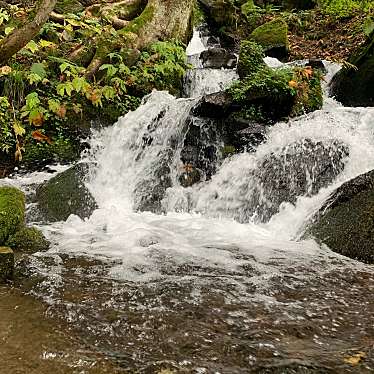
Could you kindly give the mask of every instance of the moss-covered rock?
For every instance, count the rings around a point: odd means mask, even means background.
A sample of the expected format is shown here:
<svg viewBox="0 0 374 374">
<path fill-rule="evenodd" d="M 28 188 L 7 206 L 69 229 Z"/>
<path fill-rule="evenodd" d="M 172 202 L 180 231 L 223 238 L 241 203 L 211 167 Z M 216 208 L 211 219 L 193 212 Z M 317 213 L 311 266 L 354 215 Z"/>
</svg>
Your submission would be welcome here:
<svg viewBox="0 0 374 374">
<path fill-rule="evenodd" d="M 367 43 L 362 47 L 359 50 L 355 55 L 350 58 L 349 62 L 353 65 L 357 67 L 357 69 L 351 68 L 344 68 L 332 79 L 330 93 L 335 96 L 337 100 L 347 106 L 374 106 L 374 32 L 373 32 Z"/>
<path fill-rule="evenodd" d="M 337 189 L 315 216 L 309 226 L 304 237 L 312 236 L 319 242 L 325 244 L 332 250 L 345 256 L 367 263 L 374 264 L 374 171 L 371 171 L 347 182 Z"/>
<path fill-rule="evenodd" d="M 5 281 L 10 279 L 13 277 L 14 269 L 14 254 L 12 250 L 8 247 L 0 247 L 0 281 Z"/>
<path fill-rule="evenodd" d="M 232 103 L 231 108 L 237 106 L 241 112 L 240 117 L 257 122 L 275 121 L 288 116 L 296 116 L 316 110 L 321 108 L 323 103 L 321 84 L 321 73 L 319 69 L 314 69 L 310 66 L 302 67 L 286 67 L 275 69 L 266 66 L 263 60 L 264 56 L 260 46 L 256 43 L 252 41 L 243 41 L 241 44 L 238 66 L 238 72 L 241 79 L 233 84 L 227 91 L 232 99 Z"/>
<path fill-rule="evenodd" d="M 25 215 L 25 197 L 23 193 L 19 190 L 15 188 L 11 187 L 0 187 L 0 245 L 4 244 L 10 235 L 14 234 L 18 230 L 24 225 Z"/>
<path fill-rule="evenodd" d="M 282 19 L 278 18 L 264 24 L 256 28 L 250 35 L 251 39 L 259 44 L 263 47 L 264 51 L 267 56 L 275 57 L 280 59 L 284 59 L 288 55 L 289 49 L 288 34 L 288 26 L 286 22 Z"/>
<path fill-rule="evenodd" d="M 72 213 L 82 218 L 88 218 L 97 207 L 96 202 L 87 188 L 84 183 L 85 178 L 90 165 L 81 163 L 76 165 L 57 175 L 39 187 L 36 192 L 37 200 L 41 211 L 49 221 L 65 221 Z"/>
<path fill-rule="evenodd" d="M 35 227 L 24 227 L 8 238 L 7 245 L 13 249 L 19 251 L 27 253 L 34 253 L 48 250 L 49 243 L 46 239 L 41 231 Z"/>
</svg>

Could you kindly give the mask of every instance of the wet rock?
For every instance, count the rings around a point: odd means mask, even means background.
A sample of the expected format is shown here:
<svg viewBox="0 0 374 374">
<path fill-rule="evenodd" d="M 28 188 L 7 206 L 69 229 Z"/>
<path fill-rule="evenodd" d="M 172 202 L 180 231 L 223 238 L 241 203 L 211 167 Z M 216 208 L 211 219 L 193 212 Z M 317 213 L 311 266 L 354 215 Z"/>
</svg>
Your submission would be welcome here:
<svg viewBox="0 0 374 374">
<path fill-rule="evenodd" d="M 14 269 L 14 254 L 12 250 L 8 247 L 0 247 L 0 282 L 2 282 L 10 279 L 13 277 Z"/>
<path fill-rule="evenodd" d="M 353 56 L 349 60 L 349 62 L 357 67 L 357 69 L 351 68 L 344 68 L 336 74 L 331 83 L 330 88 L 330 92 L 338 101 L 347 106 L 374 106 L 374 34 L 373 32 L 370 40 Z"/>
<path fill-rule="evenodd" d="M 13 249 L 19 251 L 31 254 L 33 253 L 45 251 L 49 249 L 49 243 L 40 230 L 35 227 L 24 227 L 13 235 L 8 238 L 7 245 Z"/>
<path fill-rule="evenodd" d="M 36 197 L 40 210 L 47 220 L 52 221 L 64 221 L 72 214 L 78 215 L 82 219 L 89 217 L 97 207 L 95 200 L 85 185 L 84 182 L 89 169 L 89 164 L 84 163 L 80 163 L 57 175 L 46 182 L 39 187 L 36 192 Z"/>
<path fill-rule="evenodd" d="M 222 68 L 233 69 L 237 66 L 237 58 L 235 54 L 228 51 L 222 48 L 210 48 L 204 51 L 200 55 L 200 59 L 204 68 L 209 68 L 218 69 Z"/>
<path fill-rule="evenodd" d="M 348 155 L 348 148 L 342 143 L 338 141 L 324 142 L 316 142 L 309 139 L 308 139 L 291 144 L 278 153 L 267 156 L 263 160 L 258 166 L 253 176 L 256 186 L 251 197 L 251 201 L 247 202 L 247 212 L 243 214 L 241 220 L 246 220 L 255 215 L 259 221 L 264 222 L 268 221 L 272 216 L 278 212 L 281 205 L 284 202 L 295 204 L 298 196 L 311 196 L 317 194 L 320 189 L 327 186 L 343 171 L 345 164 L 345 160 Z"/>
<path fill-rule="evenodd" d="M 217 118 L 221 118 L 226 116 L 233 110 L 232 105 L 233 101 L 229 94 L 224 91 L 218 92 L 203 96 L 198 103 L 192 110 L 192 114 L 199 117 Z"/>
<path fill-rule="evenodd" d="M 280 59 L 286 58 L 289 52 L 289 45 L 287 33 L 288 33 L 288 28 L 287 24 L 284 20 L 279 18 L 266 23 L 258 27 L 251 33 L 250 38 L 262 46 L 266 55 L 272 57 Z"/>
<path fill-rule="evenodd" d="M 18 230 L 24 225 L 25 217 L 25 197 L 23 193 L 19 190 L 15 188 L 11 187 L 0 187 L 0 245 L 4 244 L 10 235 L 14 234 Z"/>
<path fill-rule="evenodd" d="M 170 150 L 165 152 L 154 166 L 153 171 L 149 176 L 144 178 L 135 188 L 134 193 L 134 209 L 140 211 L 148 211 L 159 214 L 163 212 L 162 201 L 165 195 L 166 189 L 172 186 L 171 172 L 170 165 L 173 154 L 172 150 Z"/>
<path fill-rule="evenodd" d="M 312 220 L 306 232 L 305 236 L 312 236 L 320 242 L 325 244 L 332 250 L 345 256 L 367 263 L 374 264 L 374 170 L 355 178 L 345 183 L 337 189 L 322 207 Z"/>
</svg>

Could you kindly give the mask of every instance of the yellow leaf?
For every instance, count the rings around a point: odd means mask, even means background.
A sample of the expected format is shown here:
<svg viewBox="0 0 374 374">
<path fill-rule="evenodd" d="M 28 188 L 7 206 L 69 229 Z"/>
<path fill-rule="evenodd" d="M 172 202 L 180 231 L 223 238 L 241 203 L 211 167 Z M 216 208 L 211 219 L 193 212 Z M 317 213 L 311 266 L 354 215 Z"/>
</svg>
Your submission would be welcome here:
<svg viewBox="0 0 374 374">
<path fill-rule="evenodd" d="M 20 136 L 24 135 L 26 131 L 25 130 L 21 125 L 19 122 L 14 122 L 13 126 L 14 132 L 16 136 Z"/>
<path fill-rule="evenodd" d="M 289 81 L 288 85 L 290 85 L 288 86 L 292 88 L 296 88 L 298 87 L 298 83 L 294 80 L 290 80 L 292 81 Z"/>
<path fill-rule="evenodd" d="M 349 357 L 344 358 L 344 362 L 353 366 L 354 366 L 358 365 L 361 361 L 363 359 L 366 357 L 366 353 L 361 351 L 356 354 L 352 356 L 347 356 Z"/>
</svg>

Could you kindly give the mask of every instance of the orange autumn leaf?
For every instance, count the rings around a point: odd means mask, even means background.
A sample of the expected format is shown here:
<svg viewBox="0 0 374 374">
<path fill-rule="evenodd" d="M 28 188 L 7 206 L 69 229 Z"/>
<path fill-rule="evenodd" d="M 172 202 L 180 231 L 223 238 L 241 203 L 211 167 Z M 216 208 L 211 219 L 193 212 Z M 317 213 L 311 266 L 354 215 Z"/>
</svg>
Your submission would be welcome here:
<svg viewBox="0 0 374 374">
<path fill-rule="evenodd" d="M 290 85 L 288 86 L 292 88 L 296 88 L 298 87 L 298 83 L 294 80 L 290 80 L 292 81 L 289 81 L 288 85 Z"/>
<path fill-rule="evenodd" d="M 44 121 L 44 117 L 42 113 L 38 112 L 34 114 L 31 114 L 29 117 L 29 119 L 30 123 L 37 127 L 42 126 L 42 125 Z"/>
<path fill-rule="evenodd" d="M 43 134 L 38 130 L 34 131 L 32 133 L 33 140 L 34 139 L 38 141 L 45 141 L 49 144 L 51 145 L 53 143 L 51 139 L 47 136 Z"/>
<path fill-rule="evenodd" d="M 303 71 L 304 76 L 309 79 L 310 78 L 313 76 L 313 68 L 309 66 L 307 66 Z"/>
</svg>

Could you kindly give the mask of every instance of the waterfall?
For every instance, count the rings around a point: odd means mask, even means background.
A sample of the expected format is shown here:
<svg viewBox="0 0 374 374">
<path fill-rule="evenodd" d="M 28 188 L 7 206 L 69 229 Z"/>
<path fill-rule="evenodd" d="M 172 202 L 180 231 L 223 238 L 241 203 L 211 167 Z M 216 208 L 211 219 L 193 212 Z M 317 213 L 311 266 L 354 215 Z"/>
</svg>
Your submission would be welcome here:
<svg viewBox="0 0 374 374">
<path fill-rule="evenodd" d="M 67 221 L 42 226 L 52 243 L 51 253 L 76 253 L 118 259 L 120 264 L 113 267 L 111 275 L 125 280 L 147 281 L 166 276 L 165 268 L 187 264 L 234 270 L 248 261 L 248 255 L 258 264 L 276 254 L 279 261 L 290 266 L 313 261 L 324 254 L 314 241 L 296 241 L 306 221 L 335 189 L 347 180 L 374 168 L 374 108 L 346 108 L 325 95 L 325 104 L 321 110 L 275 125 L 267 130 L 266 139 L 253 153 L 246 152 L 234 155 L 223 160 L 213 153 L 221 146 L 219 137 L 204 133 L 207 120 L 195 117 L 190 113 L 201 95 L 222 89 L 237 78 L 235 71 L 227 69 L 204 69 L 198 66 L 196 54 L 207 48 L 202 41 L 194 39 L 188 50 L 196 67 L 186 74 L 185 93 L 189 97 L 177 99 L 166 92 L 155 91 L 146 97 L 139 108 L 123 117 L 113 126 L 94 133 L 91 140 L 91 152 L 84 157 L 94 165 L 88 187 L 100 207 L 86 221 L 72 215 Z M 203 134 L 197 147 L 205 146 L 213 154 L 207 156 L 200 182 L 190 186 L 182 186 L 183 170 L 182 154 L 188 130 L 192 126 Z M 337 65 L 325 62 L 328 72 L 325 85 L 337 70 Z M 271 267 L 261 266 L 260 273 L 279 271 Z M 246 253 L 246 260 L 233 254 L 234 249 Z M 266 62 L 276 68 L 280 66 L 279 62 L 267 58 Z"/>
</svg>

